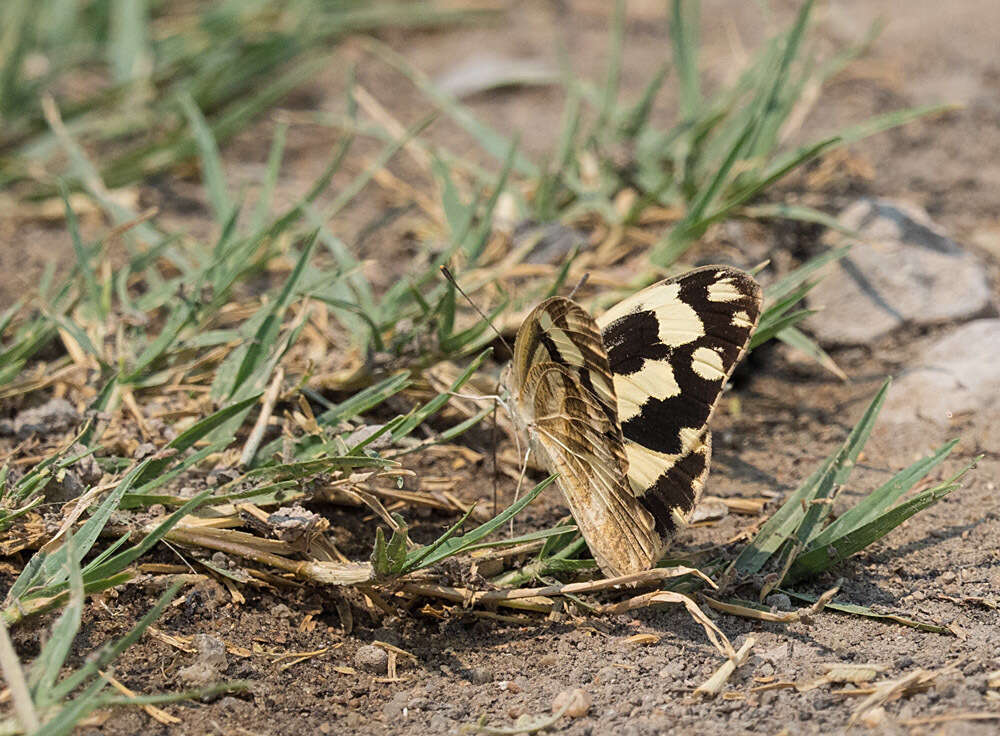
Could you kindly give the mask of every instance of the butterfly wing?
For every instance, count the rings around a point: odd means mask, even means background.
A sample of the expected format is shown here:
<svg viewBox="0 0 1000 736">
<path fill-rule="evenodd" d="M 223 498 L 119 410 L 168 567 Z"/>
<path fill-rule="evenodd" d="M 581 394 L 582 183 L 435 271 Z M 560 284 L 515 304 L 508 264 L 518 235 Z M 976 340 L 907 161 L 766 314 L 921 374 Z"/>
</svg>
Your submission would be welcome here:
<svg viewBox="0 0 1000 736">
<path fill-rule="evenodd" d="M 760 315 L 762 297 L 759 285 L 747 273 L 727 267 L 709 266 L 659 282 L 614 306 L 595 321 L 601 330 L 612 374 L 627 461 L 629 486 L 654 518 L 657 532 L 666 538 L 672 535 L 679 519 L 685 521 L 696 504 L 707 479 L 712 441 L 707 424 L 719 400 L 723 387 L 745 350 Z"/>
<path fill-rule="evenodd" d="M 554 297 L 538 305 L 522 324 L 516 339 L 509 387 L 514 398 L 519 420 L 525 424 L 534 448 L 553 472 L 583 535 L 603 572 L 611 576 L 648 569 L 659 559 L 663 544 L 655 529 L 655 521 L 628 487 L 626 478 L 627 464 L 611 371 L 599 329 L 590 314 L 569 299 Z"/>
</svg>

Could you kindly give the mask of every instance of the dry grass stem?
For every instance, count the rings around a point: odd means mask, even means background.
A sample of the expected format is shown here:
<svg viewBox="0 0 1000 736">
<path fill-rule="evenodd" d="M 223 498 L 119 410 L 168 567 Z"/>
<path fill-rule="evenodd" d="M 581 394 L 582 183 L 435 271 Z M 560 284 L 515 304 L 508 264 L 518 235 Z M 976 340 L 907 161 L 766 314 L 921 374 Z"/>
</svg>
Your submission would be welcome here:
<svg viewBox="0 0 1000 736">
<path fill-rule="evenodd" d="M 149 716 L 158 722 L 167 726 L 176 724 L 181 722 L 181 719 L 168 713 L 162 709 L 150 704 L 143 704 L 141 707 Z M 136 698 L 137 694 L 111 675 L 101 670 L 100 675 L 106 679 L 112 687 L 125 696 L 130 699 Z"/>
<path fill-rule="evenodd" d="M 735 655 L 722 664 L 708 680 L 695 689 L 694 694 L 713 696 L 718 695 L 738 666 L 742 665 L 748 657 L 750 652 L 756 641 L 753 637 L 748 637 Z"/>
</svg>

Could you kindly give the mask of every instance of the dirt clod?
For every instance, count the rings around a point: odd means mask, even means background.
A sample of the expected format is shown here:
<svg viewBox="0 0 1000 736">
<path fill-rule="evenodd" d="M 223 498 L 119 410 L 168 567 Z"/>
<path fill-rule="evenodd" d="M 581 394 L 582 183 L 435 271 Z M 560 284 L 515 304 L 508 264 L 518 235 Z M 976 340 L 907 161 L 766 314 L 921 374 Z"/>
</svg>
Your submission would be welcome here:
<svg viewBox="0 0 1000 736">
<path fill-rule="evenodd" d="M 383 675 L 387 672 L 388 654 L 384 649 L 371 645 L 364 645 L 359 647 L 355 654 L 354 659 L 355 666 L 365 671 L 375 674 Z"/>
</svg>

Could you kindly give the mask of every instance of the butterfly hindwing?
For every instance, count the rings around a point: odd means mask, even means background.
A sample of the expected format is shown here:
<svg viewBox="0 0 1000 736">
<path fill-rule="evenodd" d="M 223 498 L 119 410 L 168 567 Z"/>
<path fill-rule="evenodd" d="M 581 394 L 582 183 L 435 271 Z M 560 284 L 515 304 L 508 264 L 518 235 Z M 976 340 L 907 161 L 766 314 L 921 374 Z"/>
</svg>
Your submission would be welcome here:
<svg viewBox="0 0 1000 736">
<path fill-rule="evenodd" d="M 537 306 L 523 323 L 517 335 L 509 384 L 519 421 L 525 424 L 534 447 L 551 471 L 558 473 L 557 483 L 569 503 L 570 509 L 601 569 L 613 576 L 647 569 L 656 562 L 662 550 L 662 541 L 656 532 L 654 519 L 629 489 L 626 478 L 627 464 L 610 365 L 597 324 L 585 310 L 569 299 L 554 297 Z"/>
<path fill-rule="evenodd" d="M 678 518 L 685 520 L 696 505 L 708 473 L 712 439 L 706 427 L 726 382 L 746 348 L 760 314 L 762 296 L 759 285 L 744 271 L 712 265 L 657 283 L 618 304 L 597 319 L 608 355 L 628 466 L 628 480 L 632 490 L 655 519 L 657 532 L 665 538 L 672 534 Z"/>
</svg>

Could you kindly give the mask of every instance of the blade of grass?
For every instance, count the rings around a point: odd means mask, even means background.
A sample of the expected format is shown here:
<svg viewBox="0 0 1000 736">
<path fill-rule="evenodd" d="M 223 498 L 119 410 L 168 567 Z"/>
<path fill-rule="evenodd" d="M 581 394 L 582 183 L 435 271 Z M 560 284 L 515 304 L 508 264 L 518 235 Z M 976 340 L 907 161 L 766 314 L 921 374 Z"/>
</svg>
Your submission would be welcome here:
<svg viewBox="0 0 1000 736">
<path fill-rule="evenodd" d="M 471 135 L 484 151 L 499 161 L 503 161 L 511 147 L 511 141 L 477 119 L 455 98 L 440 91 L 427 77 L 417 70 L 402 56 L 383 43 L 369 38 L 360 39 L 363 46 L 401 73 L 443 111 Z M 517 153 L 513 161 L 513 168 L 519 174 L 533 178 L 538 176 L 538 168 L 522 153 Z"/>
<path fill-rule="evenodd" d="M 861 616 L 878 620 L 889 621 L 930 633 L 947 634 L 951 632 L 948 628 L 929 623 L 923 622 L 896 614 L 879 613 L 868 607 L 842 602 L 828 601 L 823 608 L 849 614 Z M 819 596 L 801 593 L 785 589 L 779 590 L 795 599 L 811 603 L 815 603 Z"/>
<path fill-rule="evenodd" d="M 795 532 L 795 538 L 802 547 L 806 546 L 814 536 L 821 531 L 821 524 L 832 512 L 832 505 L 828 503 L 816 503 L 828 499 L 832 500 L 837 491 L 849 477 L 855 466 L 857 459 L 869 437 L 891 384 L 891 380 L 887 379 L 845 441 L 842 447 L 835 456 L 829 471 L 821 477 L 801 522 Z"/>
<path fill-rule="evenodd" d="M 936 503 L 962 485 L 958 481 L 969 470 L 975 466 L 974 460 L 954 478 L 920 493 L 895 507 L 882 513 L 872 520 L 803 553 L 796 557 L 783 582 L 791 584 L 801 579 L 814 576 L 839 563 L 883 537 L 916 513 Z"/>
<path fill-rule="evenodd" d="M 462 520 L 451 528 L 431 545 L 414 550 L 407 554 L 404 571 L 409 572 L 429 567 L 447 558 L 464 552 L 501 527 L 529 504 L 547 487 L 554 481 L 556 476 L 551 476 L 539 484 L 530 492 L 489 521 L 460 537 L 452 537 L 464 520 L 472 513 L 471 509 Z"/>
<path fill-rule="evenodd" d="M 912 488 L 915 483 L 924 477 L 948 456 L 959 440 L 955 439 L 942 446 L 937 452 L 914 463 L 897 473 L 886 483 L 846 511 L 809 541 L 809 549 L 816 548 L 826 545 L 835 538 L 875 520 L 883 511 L 889 508 Z"/>
<path fill-rule="evenodd" d="M 848 377 L 828 354 L 814 341 L 793 325 L 784 329 L 776 335 L 776 338 L 793 348 L 802 352 L 842 380 L 847 381 Z"/>
<path fill-rule="evenodd" d="M 673 0 L 671 13 L 670 30 L 674 60 L 674 65 L 677 69 L 680 86 L 680 113 L 682 120 L 693 120 L 698 116 L 702 108 L 698 66 L 699 31 L 699 2 L 686 2 L 682 0 Z"/>
<path fill-rule="evenodd" d="M 233 210 L 233 205 L 229 197 L 221 157 L 215 137 L 197 104 L 189 92 L 185 91 L 179 95 L 179 103 L 187 120 L 200 155 L 203 180 L 216 222 L 225 222 Z"/>
<path fill-rule="evenodd" d="M 148 33 L 149 9 L 147 0 L 111 0 L 108 11 L 109 33 L 107 48 L 114 80 L 119 83 L 128 82 L 145 73 L 152 71 L 152 53 L 148 46 Z"/>
</svg>

